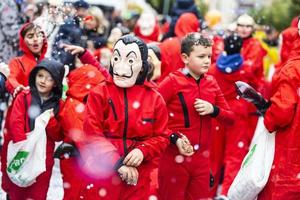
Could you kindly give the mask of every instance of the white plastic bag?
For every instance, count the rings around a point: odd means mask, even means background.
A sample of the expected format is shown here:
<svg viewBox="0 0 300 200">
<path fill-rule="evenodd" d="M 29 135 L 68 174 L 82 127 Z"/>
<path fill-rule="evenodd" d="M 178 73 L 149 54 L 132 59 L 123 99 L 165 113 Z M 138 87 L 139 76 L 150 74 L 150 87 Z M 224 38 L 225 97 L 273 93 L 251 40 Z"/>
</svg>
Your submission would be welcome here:
<svg viewBox="0 0 300 200">
<path fill-rule="evenodd" d="M 271 135 L 265 127 L 263 121 L 263 117 L 260 117 L 258 120 L 257 126 L 251 143 L 249 152 L 248 152 L 243 161 L 241 167 L 230 188 L 228 192 L 228 196 L 229 200 L 256 200 L 257 196 L 267 183 L 270 173 L 273 162 L 275 150 L 275 131 Z"/>
<path fill-rule="evenodd" d="M 31 185 L 35 182 L 37 177 L 42 173 L 46 171 L 46 133 L 45 129 L 48 123 L 51 116 L 52 108 L 44 112 L 38 116 L 35 120 L 35 128 L 31 132 L 27 133 L 27 139 L 16 143 L 10 141 L 8 145 L 7 158 L 7 169 L 6 169 L 8 176 L 12 182 L 20 187 L 27 187 Z"/>
</svg>

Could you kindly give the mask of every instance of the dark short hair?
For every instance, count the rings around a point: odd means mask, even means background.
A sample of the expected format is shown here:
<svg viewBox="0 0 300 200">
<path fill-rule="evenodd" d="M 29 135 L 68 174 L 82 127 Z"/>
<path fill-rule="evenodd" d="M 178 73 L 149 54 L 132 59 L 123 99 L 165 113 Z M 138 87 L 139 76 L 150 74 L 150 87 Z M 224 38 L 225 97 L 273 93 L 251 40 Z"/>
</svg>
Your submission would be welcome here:
<svg viewBox="0 0 300 200">
<path fill-rule="evenodd" d="M 190 33 L 185 36 L 181 43 L 181 53 L 184 53 L 188 55 L 193 51 L 193 47 L 196 46 L 200 45 L 206 47 L 211 47 L 212 45 L 212 40 L 207 37 L 204 37 L 201 33 L 195 32 L 191 33 Z"/>
<path fill-rule="evenodd" d="M 20 33 L 23 39 L 25 37 L 26 33 L 32 30 L 39 29 L 43 29 L 38 25 L 35 24 L 31 22 L 29 23 L 27 23 L 23 29 L 22 29 Z"/>
</svg>

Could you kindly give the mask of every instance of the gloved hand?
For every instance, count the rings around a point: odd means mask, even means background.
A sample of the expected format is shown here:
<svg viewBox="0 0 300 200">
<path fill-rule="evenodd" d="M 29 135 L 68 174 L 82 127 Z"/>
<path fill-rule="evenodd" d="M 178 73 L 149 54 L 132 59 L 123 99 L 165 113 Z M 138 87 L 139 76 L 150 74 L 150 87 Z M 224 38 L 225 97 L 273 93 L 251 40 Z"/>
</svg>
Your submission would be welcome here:
<svg viewBox="0 0 300 200">
<path fill-rule="evenodd" d="M 238 82 L 235 82 L 237 94 L 247 101 L 254 104 L 256 107 L 259 113 L 259 114 L 264 115 L 266 111 L 270 105 L 270 102 L 269 102 L 263 98 L 263 96 L 259 93 L 247 83 L 240 81 L 236 81 Z"/>
<path fill-rule="evenodd" d="M 61 143 L 63 144 L 59 145 L 55 152 L 53 157 L 56 158 L 62 159 L 66 159 L 70 157 L 75 157 L 79 155 L 79 153 L 77 149 L 73 144 L 67 143 Z"/>
</svg>

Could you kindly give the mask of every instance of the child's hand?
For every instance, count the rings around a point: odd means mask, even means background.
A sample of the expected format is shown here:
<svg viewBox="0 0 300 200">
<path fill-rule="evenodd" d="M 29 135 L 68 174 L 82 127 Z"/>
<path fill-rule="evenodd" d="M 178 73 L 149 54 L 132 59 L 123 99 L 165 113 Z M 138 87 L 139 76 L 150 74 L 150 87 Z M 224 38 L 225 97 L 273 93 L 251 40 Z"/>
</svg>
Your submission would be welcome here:
<svg viewBox="0 0 300 200">
<path fill-rule="evenodd" d="M 178 140 L 176 142 L 176 146 L 177 146 L 180 153 L 181 154 L 185 156 L 191 156 L 195 153 L 194 152 L 193 148 L 189 141 L 186 137 L 186 136 L 183 135 L 182 138 L 178 138 Z"/>
<path fill-rule="evenodd" d="M 123 162 L 123 164 L 129 166 L 138 167 L 140 165 L 144 158 L 144 156 L 141 150 L 137 148 L 134 149 L 128 153 Z"/>
<path fill-rule="evenodd" d="M 14 90 L 13 94 L 13 98 L 15 98 L 17 95 L 19 93 L 23 90 L 29 90 L 29 86 L 26 87 L 22 85 L 17 86 Z"/>
<path fill-rule="evenodd" d="M 124 165 L 122 166 L 118 169 L 118 172 L 122 180 L 126 182 L 127 184 L 132 185 L 136 185 L 138 180 L 138 176 L 139 176 L 137 169 L 134 167 L 132 167 Z"/>
<path fill-rule="evenodd" d="M 194 106 L 196 110 L 199 114 L 199 115 L 203 115 L 212 114 L 214 110 L 213 105 L 210 103 L 204 100 L 200 99 L 196 99 L 195 104 L 194 102 Z"/>
<path fill-rule="evenodd" d="M 68 52 L 73 55 L 80 54 L 84 52 L 85 50 L 84 48 L 79 46 L 66 44 L 61 44 L 61 47 L 64 48 L 65 51 Z"/>
</svg>

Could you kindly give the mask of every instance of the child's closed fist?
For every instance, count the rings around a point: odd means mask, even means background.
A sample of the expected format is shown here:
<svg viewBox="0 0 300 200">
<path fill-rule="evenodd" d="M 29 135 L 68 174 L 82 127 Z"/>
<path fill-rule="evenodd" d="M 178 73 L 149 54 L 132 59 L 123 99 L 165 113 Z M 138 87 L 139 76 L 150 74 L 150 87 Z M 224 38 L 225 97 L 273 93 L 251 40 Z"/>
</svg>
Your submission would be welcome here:
<svg viewBox="0 0 300 200">
<path fill-rule="evenodd" d="M 194 106 L 196 110 L 199 114 L 203 116 L 203 115 L 212 114 L 214 110 L 213 105 L 207 101 L 200 99 L 196 99 L 194 103 Z"/>
</svg>

